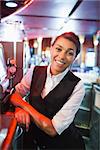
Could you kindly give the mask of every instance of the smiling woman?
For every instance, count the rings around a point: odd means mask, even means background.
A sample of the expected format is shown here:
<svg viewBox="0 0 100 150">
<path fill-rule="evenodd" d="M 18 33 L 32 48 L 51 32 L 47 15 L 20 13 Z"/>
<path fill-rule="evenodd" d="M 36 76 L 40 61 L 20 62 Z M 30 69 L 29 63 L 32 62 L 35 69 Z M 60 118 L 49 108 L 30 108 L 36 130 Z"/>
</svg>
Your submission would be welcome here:
<svg viewBox="0 0 100 150">
<path fill-rule="evenodd" d="M 73 121 L 76 113 L 78 110 L 84 96 L 84 86 L 80 78 L 76 77 L 70 70 L 70 66 L 73 62 L 75 58 L 80 51 L 80 44 L 78 36 L 72 32 L 65 32 L 56 38 L 50 49 L 51 55 L 51 63 L 47 66 L 37 66 L 30 68 L 26 74 L 23 77 L 20 83 L 15 86 L 15 90 L 12 94 L 10 98 L 10 102 L 15 106 L 17 106 L 15 113 L 16 118 L 19 123 L 25 124 L 27 133 L 24 131 L 22 145 L 24 147 L 19 149 L 34 149 L 35 144 L 33 143 L 38 143 L 39 149 L 57 149 L 68 150 L 70 149 L 85 150 L 84 143 L 82 137 L 76 128 Z M 27 95 L 29 92 L 29 103 L 23 101 L 23 97 Z M 31 117 L 31 123 L 30 120 L 30 115 Z"/>
</svg>

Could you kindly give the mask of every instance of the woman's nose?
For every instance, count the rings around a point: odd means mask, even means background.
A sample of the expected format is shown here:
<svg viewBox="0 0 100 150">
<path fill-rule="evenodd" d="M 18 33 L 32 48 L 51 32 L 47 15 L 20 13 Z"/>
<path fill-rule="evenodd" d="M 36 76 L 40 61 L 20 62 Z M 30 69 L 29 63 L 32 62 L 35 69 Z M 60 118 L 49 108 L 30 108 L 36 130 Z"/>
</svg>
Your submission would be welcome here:
<svg viewBox="0 0 100 150">
<path fill-rule="evenodd" d="M 62 51 L 59 55 L 60 59 L 63 59 L 64 61 L 65 57 L 65 53 L 63 52 Z"/>
</svg>

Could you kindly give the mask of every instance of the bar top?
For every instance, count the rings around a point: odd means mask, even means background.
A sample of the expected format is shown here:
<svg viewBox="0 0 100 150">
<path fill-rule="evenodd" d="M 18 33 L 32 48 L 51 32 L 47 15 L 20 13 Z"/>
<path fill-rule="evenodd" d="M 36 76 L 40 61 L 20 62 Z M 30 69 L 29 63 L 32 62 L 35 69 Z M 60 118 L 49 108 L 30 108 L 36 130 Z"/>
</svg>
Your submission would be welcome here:
<svg viewBox="0 0 100 150">
<path fill-rule="evenodd" d="M 8 113 L 10 114 L 0 114 L 0 149 L 3 150 L 9 150 L 11 146 L 12 141 L 14 136 L 15 130 L 16 132 L 17 123 L 16 119 L 14 117 L 13 113 Z"/>
</svg>

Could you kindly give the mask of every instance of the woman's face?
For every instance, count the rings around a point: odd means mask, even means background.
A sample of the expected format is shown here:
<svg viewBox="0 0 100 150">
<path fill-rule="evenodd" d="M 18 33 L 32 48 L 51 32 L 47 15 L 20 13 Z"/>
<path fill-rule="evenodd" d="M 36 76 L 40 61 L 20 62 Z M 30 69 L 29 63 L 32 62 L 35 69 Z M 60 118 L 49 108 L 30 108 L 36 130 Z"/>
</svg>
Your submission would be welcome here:
<svg viewBox="0 0 100 150">
<path fill-rule="evenodd" d="M 60 37 L 60 39 L 59 37 L 53 46 L 51 46 L 51 74 L 56 75 L 62 72 L 68 67 L 71 65 L 75 58 L 76 52 L 76 48 L 75 44 L 71 41 L 62 37 Z"/>
</svg>

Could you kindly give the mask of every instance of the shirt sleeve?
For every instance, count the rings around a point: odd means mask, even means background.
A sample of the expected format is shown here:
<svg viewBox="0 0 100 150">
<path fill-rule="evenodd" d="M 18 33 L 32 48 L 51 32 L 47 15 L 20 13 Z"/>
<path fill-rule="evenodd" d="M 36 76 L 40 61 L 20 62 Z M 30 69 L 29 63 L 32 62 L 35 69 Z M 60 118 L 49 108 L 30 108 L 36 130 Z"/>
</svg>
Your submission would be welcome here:
<svg viewBox="0 0 100 150">
<path fill-rule="evenodd" d="M 85 90 L 83 82 L 80 80 L 77 85 L 76 85 L 72 94 L 69 99 L 63 106 L 59 112 L 57 112 L 57 114 L 53 117 L 52 122 L 53 125 L 58 134 L 60 135 L 65 129 L 69 127 L 69 125 L 73 122 L 75 115 L 78 110 L 81 103 L 85 94 Z"/>
<path fill-rule="evenodd" d="M 30 91 L 31 82 L 33 73 L 34 67 L 31 67 L 28 71 L 23 77 L 20 83 L 18 83 L 15 87 L 16 91 L 23 97 Z"/>
</svg>

